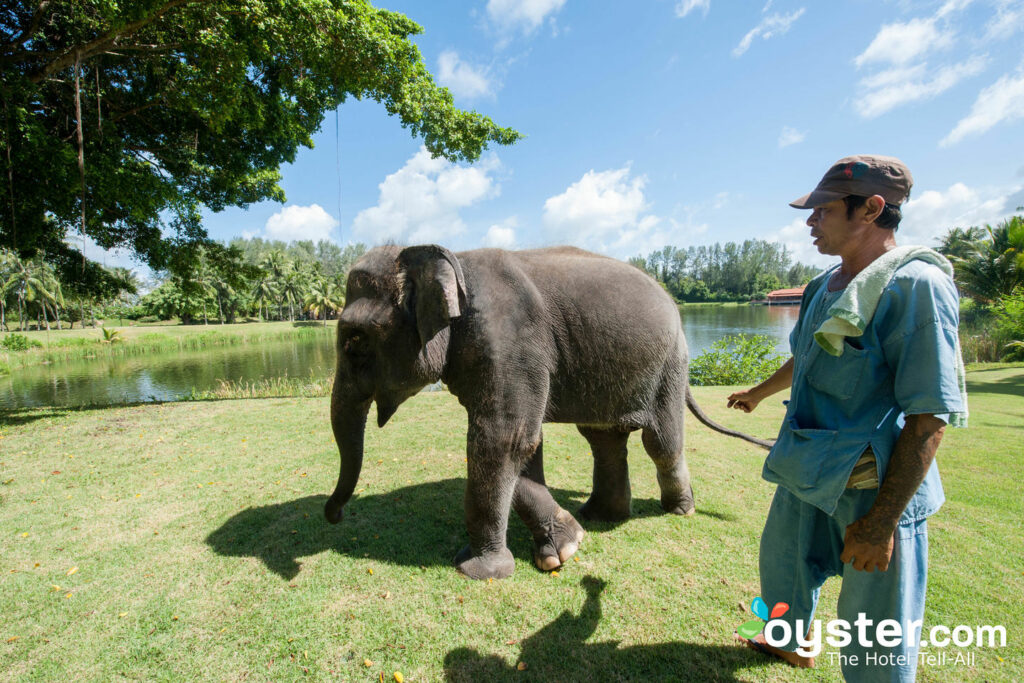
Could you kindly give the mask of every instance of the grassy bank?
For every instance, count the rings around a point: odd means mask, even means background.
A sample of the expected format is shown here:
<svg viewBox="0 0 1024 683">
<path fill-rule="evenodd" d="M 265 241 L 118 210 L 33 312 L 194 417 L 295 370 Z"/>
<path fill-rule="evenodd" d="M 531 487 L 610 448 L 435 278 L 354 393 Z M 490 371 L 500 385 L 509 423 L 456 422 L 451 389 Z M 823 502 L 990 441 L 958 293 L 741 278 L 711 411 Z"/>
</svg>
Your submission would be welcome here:
<svg viewBox="0 0 1024 683">
<path fill-rule="evenodd" d="M 107 356 L 124 356 L 141 355 L 247 344 L 301 339 L 333 334 L 337 321 L 328 321 L 326 328 L 321 322 L 282 322 L 242 323 L 219 325 L 182 325 L 131 327 L 107 327 L 108 330 L 116 330 L 118 341 L 105 344 L 102 330 L 89 328 L 72 330 L 32 331 L 22 334 L 41 345 L 22 351 L 5 351 L 0 348 L 0 372 L 51 362 L 84 359 Z M 0 333 L 1 340 L 8 333 Z"/>
<path fill-rule="evenodd" d="M 824 654 L 813 672 L 799 672 L 731 644 L 732 631 L 750 616 L 747 606 L 757 593 L 758 538 L 773 489 L 759 478 L 763 451 L 687 421 L 687 452 L 699 508 L 692 518 L 661 515 L 653 467 L 635 436 L 630 443 L 635 517 L 622 524 L 589 524 L 579 554 L 556 575 L 534 570 L 526 527 L 516 518 L 510 522 L 509 545 L 518 562 L 513 577 L 492 583 L 464 581 L 448 564 L 466 538 L 462 517 L 466 416 L 452 395 L 438 392 L 412 398 L 381 431 L 371 414 L 363 476 L 341 526 L 325 524 L 320 512 L 338 471 L 325 398 L 209 401 L 90 410 L 28 410 L 0 417 L 0 680 L 218 679 L 375 681 L 401 671 L 407 681 L 465 680 L 642 680 L 839 681 L 839 671 Z M 995 368 L 970 373 L 971 429 L 949 431 L 939 453 L 949 502 L 930 522 L 931 568 L 925 625 L 1005 624 L 1010 648 L 977 651 L 977 665 L 922 667 L 920 681 L 1024 679 L 1020 605 L 1024 591 L 1020 439 L 1024 410 L 1024 368 Z M 592 462 L 585 442 L 571 425 L 545 427 L 546 478 L 557 500 L 572 511 L 589 495 Z M 730 387 L 700 387 L 694 395 L 713 418 L 756 434 L 770 436 L 784 411 L 779 400 L 748 416 L 723 409 Z M 820 619 L 833 619 L 838 585 L 832 580 L 823 591 Z"/>
</svg>

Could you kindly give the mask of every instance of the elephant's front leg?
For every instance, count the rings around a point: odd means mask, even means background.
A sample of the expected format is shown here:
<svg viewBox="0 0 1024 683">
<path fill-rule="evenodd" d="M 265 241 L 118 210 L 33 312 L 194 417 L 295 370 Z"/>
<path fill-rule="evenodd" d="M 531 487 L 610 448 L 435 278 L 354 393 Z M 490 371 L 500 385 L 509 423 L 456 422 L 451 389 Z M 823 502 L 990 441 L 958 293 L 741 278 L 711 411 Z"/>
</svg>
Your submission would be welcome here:
<svg viewBox="0 0 1024 683">
<path fill-rule="evenodd" d="M 502 424 L 501 420 L 489 420 L 474 419 L 471 415 L 467 444 L 468 477 L 465 499 L 465 513 L 470 543 L 456 555 L 454 562 L 460 572 L 472 579 L 504 578 L 512 574 L 514 567 L 513 557 L 506 545 L 508 515 L 519 474 L 528 458 L 535 450 L 540 439 L 540 424 L 532 429 Z"/>
<path fill-rule="evenodd" d="M 572 515 L 557 504 L 546 486 L 543 469 L 543 443 L 540 443 L 517 480 L 513 500 L 513 507 L 530 530 L 534 541 L 534 561 L 539 570 L 548 571 L 558 568 L 576 552 L 585 532 Z"/>
</svg>

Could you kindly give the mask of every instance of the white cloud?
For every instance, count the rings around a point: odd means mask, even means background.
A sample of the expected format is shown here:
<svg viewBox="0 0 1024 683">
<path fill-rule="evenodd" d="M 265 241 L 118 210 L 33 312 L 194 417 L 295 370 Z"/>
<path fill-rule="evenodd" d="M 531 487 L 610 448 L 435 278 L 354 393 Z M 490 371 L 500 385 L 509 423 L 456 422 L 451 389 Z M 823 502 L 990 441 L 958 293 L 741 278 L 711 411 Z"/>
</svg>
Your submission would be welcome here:
<svg viewBox="0 0 1024 683">
<path fill-rule="evenodd" d="M 792 24 L 804 14 L 805 8 L 800 9 L 785 15 L 776 13 L 764 17 L 761 22 L 747 33 L 732 52 L 735 57 L 739 57 L 749 49 L 754 39 L 760 37 L 766 40 L 776 36 L 785 34 L 791 28 Z M 764 7 L 764 11 L 768 9 L 771 3 Z"/>
<path fill-rule="evenodd" d="M 943 67 L 930 74 L 926 63 L 908 67 L 895 67 L 864 78 L 859 82 L 869 92 L 855 101 L 855 107 L 860 115 L 865 118 L 876 117 L 904 104 L 935 97 L 951 88 L 964 79 L 974 76 L 983 71 L 987 64 L 987 58 L 975 56 L 961 63 Z"/>
<path fill-rule="evenodd" d="M 516 237 L 515 228 L 518 227 L 518 222 L 517 217 L 513 216 L 499 223 L 492 225 L 488 230 L 482 241 L 483 246 L 510 249 L 514 247 L 516 243 Z"/>
<path fill-rule="evenodd" d="M 317 204 L 306 206 L 293 205 L 287 206 L 271 216 L 266 222 L 265 227 L 266 236 L 270 239 L 288 242 L 294 240 L 311 240 L 315 242 L 322 240 L 331 240 L 331 231 L 339 225 L 338 221 Z"/>
<path fill-rule="evenodd" d="M 353 229 L 356 238 L 374 244 L 390 241 L 409 243 L 448 242 L 450 238 L 465 232 L 466 227 L 459 215 L 459 210 L 498 194 L 499 187 L 490 174 L 501 166 L 498 158 L 492 155 L 473 166 L 455 165 L 442 158 L 432 158 L 425 148 L 421 148 L 402 168 L 390 175 L 379 185 L 380 193 L 377 205 L 363 210 L 354 218 Z"/>
<path fill-rule="evenodd" d="M 1024 26 L 1024 4 L 1018 0 L 998 0 L 996 10 L 996 14 L 988 23 L 986 29 L 985 42 L 1003 40 L 1010 37 Z"/>
<path fill-rule="evenodd" d="M 903 217 L 896 235 L 897 243 L 903 245 L 921 245 L 935 248 L 940 237 L 953 227 L 965 227 L 987 223 L 993 224 L 1009 216 L 1014 207 L 1008 199 L 1022 188 L 978 189 L 971 188 L 962 183 L 955 183 L 945 190 L 926 190 L 915 196 L 902 206 Z M 810 237 L 810 228 L 805 224 L 810 212 L 802 211 L 801 215 L 766 239 L 786 245 L 795 261 L 822 267 L 839 261 L 838 257 L 819 254 Z"/>
<path fill-rule="evenodd" d="M 805 222 L 811 213 L 802 211 L 800 216 L 794 219 L 788 224 L 764 239 L 784 245 L 791 255 L 793 261 L 823 268 L 838 261 L 838 257 L 820 254 L 810 238 L 810 229 Z"/>
<path fill-rule="evenodd" d="M 781 132 L 778 141 L 779 148 L 783 148 L 795 144 L 802 142 L 806 137 L 806 133 L 791 127 L 785 126 Z"/>
<path fill-rule="evenodd" d="M 649 248 L 666 244 L 671 233 L 657 230 L 663 221 L 658 217 L 647 213 L 648 206 L 643 191 L 647 180 L 645 176 L 632 177 L 629 164 L 622 168 L 599 172 L 590 170 L 563 192 L 546 200 L 544 207 L 543 221 L 553 242 L 570 244 L 618 256 L 630 256 Z"/>
<path fill-rule="evenodd" d="M 969 114 L 958 122 L 952 131 L 940 142 L 941 147 L 954 144 L 967 136 L 983 133 L 999 123 L 1024 117 L 1024 73 L 1019 72 L 1015 75 L 1006 74 L 992 85 L 983 89 L 979 94 Z"/>
<path fill-rule="evenodd" d="M 934 50 L 941 49 L 951 46 L 954 40 L 954 31 L 937 28 L 937 17 L 925 19 L 916 18 L 904 23 L 896 23 L 884 25 L 869 45 L 854 61 L 857 67 L 877 62 L 899 65 L 905 64 Z"/>
<path fill-rule="evenodd" d="M 710 8 L 710 0 L 679 0 L 675 6 L 675 13 L 677 17 L 682 18 L 686 16 L 690 13 L 698 9 L 702 10 L 704 16 L 706 16 Z"/>
<path fill-rule="evenodd" d="M 525 33 L 530 33 L 542 24 L 547 18 L 560 10 L 565 3 L 565 0 L 489 0 L 487 4 L 487 12 L 492 21 L 499 26 L 507 29 L 516 28 L 520 29 Z"/>
<path fill-rule="evenodd" d="M 438 80 L 440 84 L 449 88 L 455 97 L 468 99 L 486 96 L 493 96 L 493 88 L 487 69 L 475 67 L 460 59 L 456 51 L 446 49 L 439 57 L 439 63 Z"/>
<path fill-rule="evenodd" d="M 119 267 L 136 271 L 141 280 L 152 276 L 152 270 L 138 259 L 130 249 L 121 248 L 107 249 L 100 246 L 89 236 L 84 236 L 84 244 L 82 234 L 76 230 L 67 234 L 64 241 L 73 248 L 83 252 L 88 260 L 93 261 L 110 268 Z"/>
<path fill-rule="evenodd" d="M 1014 207 L 1008 205 L 1008 198 L 1021 187 L 1013 189 L 973 189 L 962 183 L 955 183 L 944 191 L 927 190 L 911 198 L 902 208 L 903 217 L 896 239 L 902 244 L 919 244 L 934 247 L 938 238 L 954 227 L 965 227 L 987 223 L 993 224 L 1009 215 Z"/>
</svg>

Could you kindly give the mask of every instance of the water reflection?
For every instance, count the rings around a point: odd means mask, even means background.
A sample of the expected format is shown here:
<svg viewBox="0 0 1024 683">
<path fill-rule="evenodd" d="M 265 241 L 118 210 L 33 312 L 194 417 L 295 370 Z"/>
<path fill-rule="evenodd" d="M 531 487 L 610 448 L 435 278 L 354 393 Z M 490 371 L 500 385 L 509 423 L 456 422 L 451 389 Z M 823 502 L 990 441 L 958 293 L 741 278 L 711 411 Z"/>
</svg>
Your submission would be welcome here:
<svg viewBox="0 0 1024 683">
<path fill-rule="evenodd" d="M 191 392 L 217 388 L 220 379 L 247 382 L 283 377 L 330 376 L 334 367 L 333 335 L 324 335 L 313 339 L 133 357 L 103 358 L 57 363 L 18 370 L 11 376 L 0 377 L 0 409 L 46 406 L 107 405 L 143 401 L 167 401 L 179 399 Z M 788 350 L 788 335 L 796 320 L 798 311 L 795 306 L 707 306 L 684 308 L 681 315 L 692 357 L 696 356 L 726 334 L 749 333 L 765 334 L 777 340 L 779 352 Z"/>
</svg>

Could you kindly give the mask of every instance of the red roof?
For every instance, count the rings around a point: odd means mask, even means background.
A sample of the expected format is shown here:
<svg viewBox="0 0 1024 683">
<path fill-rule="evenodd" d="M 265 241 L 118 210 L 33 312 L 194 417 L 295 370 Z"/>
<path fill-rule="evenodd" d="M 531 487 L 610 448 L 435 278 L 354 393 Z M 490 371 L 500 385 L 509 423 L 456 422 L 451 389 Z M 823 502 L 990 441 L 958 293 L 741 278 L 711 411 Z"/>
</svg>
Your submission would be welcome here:
<svg viewBox="0 0 1024 683">
<path fill-rule="evenodd" d="M 768 294 L 768 298 L 793 297 L 801 297 L 806 286 L 800 286 L 802 287 L 795 288 L 781 289 L 773 291 Z"/>
</svg>

